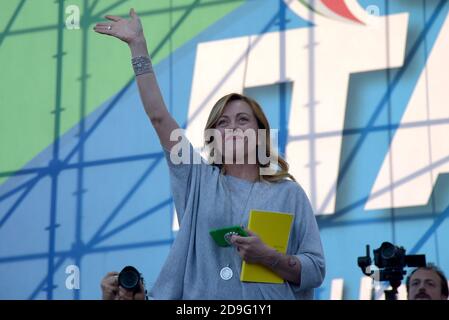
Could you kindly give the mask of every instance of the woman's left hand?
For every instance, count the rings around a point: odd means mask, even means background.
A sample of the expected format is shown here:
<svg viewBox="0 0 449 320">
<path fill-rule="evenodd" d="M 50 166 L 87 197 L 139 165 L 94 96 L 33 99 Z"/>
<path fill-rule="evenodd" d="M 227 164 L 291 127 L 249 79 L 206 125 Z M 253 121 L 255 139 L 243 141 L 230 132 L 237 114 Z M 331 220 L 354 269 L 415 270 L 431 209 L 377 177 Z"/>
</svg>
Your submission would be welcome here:
<svg viewBox="0 0 449 320">
<path fill-rule="evenodd" d="M 301 262 L 296 256 L 286 255 L 279 252 L 265 244 L 256 234 L 246 229 L 245 230 L 249 236 L 245 237 L 237 236 L 235 235 L 231 237 L 231 242 L 237 249 L 237 251 L 241 258 L 248 263 L 259 264 L 271 269 L 283 279 L 295 284 L 300 285 L 301 281 Z"/>
<path fill-rule="evenodd" d="M 261 263 L 268 258 L 274 249 L 269 247 L 254 233 L 247 229 L 245 229 L 249 236 L 245 237 L 235 235 L 231 237 L 231 242 L 236 248 L 238 253 L 243 260 L 249 263 Z"/>
</svg>

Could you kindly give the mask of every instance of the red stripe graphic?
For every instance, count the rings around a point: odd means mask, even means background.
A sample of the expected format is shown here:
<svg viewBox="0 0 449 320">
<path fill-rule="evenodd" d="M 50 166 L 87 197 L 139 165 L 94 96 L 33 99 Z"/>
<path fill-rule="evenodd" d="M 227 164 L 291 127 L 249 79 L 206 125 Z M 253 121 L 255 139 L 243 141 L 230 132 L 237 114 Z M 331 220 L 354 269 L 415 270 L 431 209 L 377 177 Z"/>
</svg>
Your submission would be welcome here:
<svg viewBox="0 0 449 320">
<path fill-rule="evenodd" d="M 331 10 L 337 14 L 343 17 L 359 23 L 363 23 L 363 22 L 356 18 L 351 12 L 344 1 L 345 0 L 321 0 L 322 3 Z"/>
</svg>

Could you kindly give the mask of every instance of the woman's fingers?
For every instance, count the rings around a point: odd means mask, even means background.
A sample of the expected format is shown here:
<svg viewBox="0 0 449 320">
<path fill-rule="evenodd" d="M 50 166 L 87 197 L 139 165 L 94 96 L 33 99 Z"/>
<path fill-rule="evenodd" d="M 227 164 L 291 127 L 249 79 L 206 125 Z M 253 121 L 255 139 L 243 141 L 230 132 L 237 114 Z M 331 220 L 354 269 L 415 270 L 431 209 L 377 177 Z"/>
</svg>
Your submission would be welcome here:
<svg viewBox="0 0 449 320">
<path fill-rule="evenodd" d="M 110 32 L 112 31 L 112 26 L 110 29 L 109 26 L 95 26 L 94 29 L 95 31 L 99 31 Z"/>
<path fill-rule="evenodd" d="M 244 239 L 246 238 L 244 237 L 233 235 L 231 238 L 231 242 L 234 244 L 238 245 L 242 245 L 248 243 L 248 239 Z"/>
<path fill-rule="evenodd" d="M 112 26 L 112 24 L 110 23 L 98 23 L 94 26 L 97 27 L 105 27 Z"/>
<path fill-rule="evenodd" d="M 113 32 L 112 28 L 113 27 L 109 28 L 109 25 L 97 26 L 97 24 L 94 28 L 94 31 L 99 33 L 108 35 L 113 36 L 114 36 L 114 30 Z"/>
<path fill-rule="evenodd" d="M 256 234 L 247 228 L 243 229 L 246 231 L 249 236 L 257 236 L 257 234 Z"/>
<path fill-rule="evenodd" d="M 110 15 L 106 15 L 105 18 L 112 21 L 116 22 L 121 20 L 122 18 L 118 16 Z"/>
<path fill-rule="evenodd" d="M 94 29 L 95 32 L 108 35 L 113 36 L 113 34 L 110 30 L 104 29 Z"/>
</svg>

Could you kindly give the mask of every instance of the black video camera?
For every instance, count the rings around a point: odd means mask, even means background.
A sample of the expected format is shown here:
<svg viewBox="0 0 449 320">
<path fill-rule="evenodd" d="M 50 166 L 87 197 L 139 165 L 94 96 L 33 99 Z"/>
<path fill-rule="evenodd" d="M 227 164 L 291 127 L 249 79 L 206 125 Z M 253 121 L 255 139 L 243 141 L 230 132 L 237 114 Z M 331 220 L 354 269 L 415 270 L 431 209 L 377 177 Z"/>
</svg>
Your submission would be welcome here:
<svg viewBox="0 0 449 320">
<path fill-rule="evenodd" d="M 374 254 L 374 262 L 379 270 L 377 271 L 371 271 L 370 267 L 372 263 L 370 255 L 370 246 L 366 245 L 366 256 L 358 257 L 358 265 L 364 274 L 374 278 L 379 281 L 389 281 L 392 288 L 392 290 L 385 290 L 386 298 L 388 300 L 396 300 L 397 289 L 400 285 L 404 275 L 406 274 L 405 267 L 422 267 L 426 265 L 426 260 L 425 255 L 406 255 L 406 250 L 402 247 L 395 246 L 394 244 L 387 242 L 383 242 L 381 246 L 377 249 L 373 250 Z"/>
</svg>

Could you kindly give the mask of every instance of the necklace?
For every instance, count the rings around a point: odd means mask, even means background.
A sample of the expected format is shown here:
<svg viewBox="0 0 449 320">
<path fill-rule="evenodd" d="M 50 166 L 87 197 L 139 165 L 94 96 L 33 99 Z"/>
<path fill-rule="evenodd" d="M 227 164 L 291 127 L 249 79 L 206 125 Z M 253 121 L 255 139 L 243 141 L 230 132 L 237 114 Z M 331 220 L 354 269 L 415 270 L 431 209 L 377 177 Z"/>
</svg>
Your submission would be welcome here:
<svg viewBox="0 0 449 320">
<path fill-rule="evenodd" d="M 231 219 L 230 225 L 235 224 L 237 223 L 232 223 L 234 219 L 239 221 L 238 225 L 243 225 L 246 215 L 250 198 L 251 198 L 252 193 L 257 181 L 252 182 L 251 185 L 250 189 L 246 198 L 242 203 L 244 203 L 244 204 L 243 208 L 242 206 L 243 214 L 237 214 L 237 212 L 235 212 L 235 206 L 233 206 L 233 198 L 230 186 L 229 187 L 228 181 L 229 177 L 233 177 L 231 176 L 223 176 L 224 180 L 225 189 L 226 195 L 229 200 L 230 201 L 225 201 L 225 207 L 226 213 L 230 214 L 230 221 Z"/>
<path fill-rule="evenodd" d="M 233 275 L 233 271 L 232 270 L 229 266 L 229 263 L 227 266 L 222 268 L 220 271 L 220 277 L 224 280 L 226 281 L 231 279 Z"/>
<path fill-rule="evenodd" d="M 229 200 L 225 199 L 225 211 L 230 217 L 231 222 L 230 225 L 233 224 L 233 219 L 239 219 L 240 221 L 239 225 L 243 225 L 243 221 L 246 217 L 246 213 L 249 201 L 256 182 L 251 182 L 251 187 L 246 198 L 245 202 L 244 200 L 243 214 L 238 216 L 234 210 L 232 193 L 229 185 L 227 180 L 230 176 L 223 176 L 224 183 L 224 188 L 226 195 Z M 221 279 L 225 281 L 230 280 L 233 276 L 233 271 L 228 263 L 225 267 L 221 268 L 220 272 L 219 272 Z M 243 220 L 242 218 L 243 215 Z"/>
</svg>

